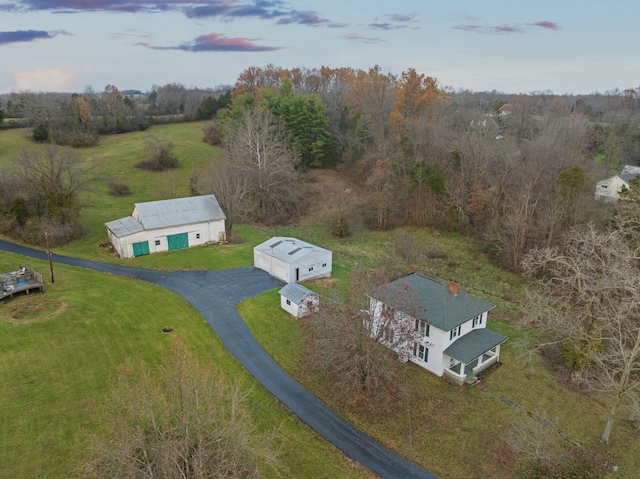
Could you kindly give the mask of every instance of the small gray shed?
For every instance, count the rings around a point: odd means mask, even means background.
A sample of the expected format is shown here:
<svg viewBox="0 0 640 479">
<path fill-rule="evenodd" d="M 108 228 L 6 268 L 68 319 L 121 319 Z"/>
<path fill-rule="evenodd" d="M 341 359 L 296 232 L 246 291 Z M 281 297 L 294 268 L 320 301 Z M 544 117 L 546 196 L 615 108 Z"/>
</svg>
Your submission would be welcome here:
<svg viewBox="0 0 640 479">
<path fill-rule="evenodd" d="M 219 242 L 225 238 L 225 217 L 214 195 L 199 196 L 140 203 L 135 204 L 131 216 L 105 223 L 110 241 L 121 258 L 129 258 L 157 252 L 177 250 L 195 246 Z"/>
<path fill-rule="evenodd" d="M 294 283 L 289 283 L 280 290 L 279 293 L 281 297 L 281 307 L 297 318 L 303 317 L 312 312 L 316 312 L 318 308 L 319 298 L 318 294 L 301 285 Z"/>
</svg>

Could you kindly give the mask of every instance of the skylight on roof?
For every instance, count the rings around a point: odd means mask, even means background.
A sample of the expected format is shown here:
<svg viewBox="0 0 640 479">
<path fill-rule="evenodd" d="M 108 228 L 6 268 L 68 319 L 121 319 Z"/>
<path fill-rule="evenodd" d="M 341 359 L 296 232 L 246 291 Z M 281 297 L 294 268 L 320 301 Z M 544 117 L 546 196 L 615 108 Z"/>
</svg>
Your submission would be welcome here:
<svg viewBox="0 0 640 479">
<path fill-rule="evenodd" d="M 278 241 L 275 243 L 269 246 L 272 248 L 273 248 L 281 244 L 284 241 L 279 240 L 281 241 Z"/>
<path fill-rule="evenodd" d="M 293 250 L 288 253 L 290 255 L 292 255 L 296 253 L 302 249 L 302 248 L 299 247 Z"/>
</svg>

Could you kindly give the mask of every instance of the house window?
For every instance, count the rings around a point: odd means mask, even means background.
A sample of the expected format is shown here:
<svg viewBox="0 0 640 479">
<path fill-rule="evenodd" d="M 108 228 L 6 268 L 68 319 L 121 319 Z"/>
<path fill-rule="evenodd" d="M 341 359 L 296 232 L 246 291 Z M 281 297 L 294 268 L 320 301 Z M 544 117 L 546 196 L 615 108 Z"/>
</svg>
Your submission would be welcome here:
<svg viewBox="0 0 640 479">
<path fill-rule="evenodd" d="M 286 303 L 287 305 L 291 305 L 291 301 L 288 299 L 286 299 Z"/>
<path fill-rule="evenodd" d="M 200 239 L 200 233 L 196 233 L 196 239 Z"/>
<path fill-rule="evenodd" d="M 460 335 L 461 331 L 461 326 L 457 326 L 457 327 L 450 331 L 450 340 L 452 340 Z"/>
<path fill-rule="evenodd" d="M 161 242 L 159 241 L 161 240 L 155 240 L 155 245 L 158 246 L 159 246 Z"/>
<path fill-rule="evenodd" d="M 385 327 L 383 330 L 382 339 L 383 339 L 392 344 L 395 344 L 395 336 L 394 329 L 390 327 Z"/>
<path fill-rule="evenodd" d="M 472 328 L 478 325 L 482 324 L 482 315 L 479 315 L 474 318 L 473 319 L 472 324 Z"/>
<path fill-rule="evenodd" d="M 428 361 L 428 349 L 423 345 L 417 343 L 417 342 L 413 342 L 413 356 L 426 362 Z"/>
<path fill-rule="evenodd" d="M 426 321 L 419 319 L 415 319 L 415 329 L 420 337 L 428 337 L 430 334 L 430 326 Z"/>
</svg>

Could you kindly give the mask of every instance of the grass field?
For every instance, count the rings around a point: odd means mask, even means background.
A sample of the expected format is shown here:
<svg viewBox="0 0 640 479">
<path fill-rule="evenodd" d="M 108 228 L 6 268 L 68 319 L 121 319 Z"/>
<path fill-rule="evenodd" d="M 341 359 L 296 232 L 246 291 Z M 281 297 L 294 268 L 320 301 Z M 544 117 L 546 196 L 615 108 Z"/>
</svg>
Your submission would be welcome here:
<svg viewBox="0 0 640 479">
<path fill-rule="evenodd" d="M 412 385 L 410 400 L 391 417 L 370 416 L 353 404 L 332 404 L 318 379 L 307 375 L 300 364 L 303 346 L 298 323 L 279 308 L 278 291 L 271 291 L 241 303 L 239 310 L 262 344 L 282 366 L 343 415 L 386 444 L 444 478 L 509 477 L 514 465 L 503 446 L 513 423 L 531 413 L 557 421 L 562 433 L 575 442 L 609 451 L 620 469 L 612 478 L 640 478 L 640 451 L 637 433 L 621 415 L 608 447 L 597 442 L 606 418 L 606 403 L 566 387 L 538 361 L 524 365 L 518 339 L 530 333 L 513 325 L 521 314 L 522 278 L 491 265 L 476 243 L 452 233 L 411 229 L 374 233 L 357 227 L 346 240 L 330 237 L 327 226 L 314 213 L 288 228 L 234 228 L 246 241 L 242 244 L 209 246 L 121 261 L 98 246 L 107 237 L 102 223 L 130 214 L 135 202 L 187 195 L 190 174 L 217 158 L 218 150 L 201 142 L 201 123 L 154 126 L 149 131 L 103 138 L 99 147 L 79 150 L 89 164 L 96 164 L 82 212 L 90 231 L 87 237 L 55 251 L 62 254 L 143 267 L 169 269 L 214 269 L 251 266 L 253 246 L 273 235 L 296 236 L 334 251 L 334 277 L 310 285 L 324 292 L 336 283 L 344 284 L 353 269 L 384 266 L 400 274 L 408 266 L 397 246 L 401 234 L 413 238 L 412 266 L 443 281 L 451 281 L 497 305 L 489 314 L 489 327 L 511 338 L 502 349 L 503 366 L 488 373 L 484 379 L 489 392 L 452 386 L 408 363 L 405 380 Z M 83 460 L 87 434 L 99 431 L 99 408 L 118 369 L 127 358 L 156 364 L 167 354 L 168 337 L 158 332 L 169 320 L 185 346 L 233 377 L 242 376 L 254 391 L 251 398 L 256 420 L 266 429 L 283 422 L 282 477 L 367 477 L 361 471 L 275 404 L 271 397 L 254 384 L 222 347 L 213 332 L 185 302 L 169 292 L 141 282 L 56 265 L 56 285 L 47 285 L 47 293 L 0 304 L 0 389 L 8 392 L 0 395 L 0 477 L 69 477 Z M 149 173 L 133 169 L 133 163 L 145 159 L 144 138 L 155 134 L 175 143 L 181 167 L 173 173 Z M 22 147 L 35 147 L 24 139 L 27 130 L 0 130 L 0 166 L 11 163 Z M 47 265 L 0 252 L 0 270 L 13 270 L 19 261 L 46 271 Z M 131 187 L 134 195 L 117 199 L 107 195 L 106 182 L 120 180 Z M 505 405 L 503 397 L 523 407 L 518 409 Z"/>
<path fill-rule="evenodd" d="M 303 343 L 298 322 L 279 307 L 279 297 L 273 290 L 240 303 L 239 311 L 265 349 L 290 373 L 342 415 L 392 448 L 443 478 L 459 478 L 514 477 L 517 466 L 504 445 L 514 422 L 526 420 L 530 416 L 544 417 L 558 425 L 549 432 L 562 446 L 566 441 L 561 435 L 586 447 L 609 452 L 620 469 L 615 477 L 640 477 L 640 449 L 637 444 L 638 434 L 622 416 L 616 426 L 612 444 L 604 447 L 598 439 L 606 420 L 606 404 L 598 397 L 588 396 L 566 387 L 536 359 L 525 365 L 518 340 L 528 332 L 514 326 L 512 322 L 521 312 L 518 301 L 524 283 L 519 276 L 499 270 L 483 257 L 473 243 L 460 238 L 429 230 L 408 230 L 418 239 L 417 244 L 428 245 L 428 254 L 420 260 L 417 268 L 444 280 L 455 280 L 460 286 L 493 302 L 497 307 L 489 313 L 488 327 L 510 337 L 509 341 L 503 345 L 501 357 L 503 365 L 484 374 L 486 390 L 453 386 L 410 363 L 406 365 L 405 380 L 411 387 L 410 398 L 392 416 L 380 418 L 361 406 L 333 402 L 320 379 L 308 375 L 302 366 Z M 340 241 L 324 238 L 322 244 L 329 244 L 338 263 L 345 261 L 352 267 L 369 267 L 370 258 L 380 255 L 388 265 L 401 264 L 403 260 L 393 251 L 391 233 L 368 233 Z M 313 289 L 326 291 L 334 279 L 321 279 L 312 284 Z M 505 404 L 503 397 L 516 404 L 517 408 Z"/>
<path fill-rule="evenodd" d="M 104 433 L 100 416 L 117 372 L 128 361 L 158 365 L 167 356 L 172 337 L 177 337 L 184 346 L 207 364 L 218 368 L 231 378 L 241 378 L 245 387 L 252 390 L 247 406 L 261 431 L 281 427 L 276 440 L 282 447 L 279 472 L 270 477 L 364 478 L 368 475 L 290 415 L 240 367 L 221 344 L 211 329 L 183 299 L 164 289 L 144 282 L 60 265 L 56 271 L 56 284 L 46 284 L 46 293 L 18 296 L 13 300 L 0 303 L 0 422 L 0 478 L 67 478 L 76 476 L 82 463 L 87 460 L 91 435 Z M 29 264 L 38 270 L 47 270 L 44 263 L 6 253 L 0 253 L 0 271 L 14 270 L 19 262 Z M 173 327 L 173 334 L 163 334 L 163 327 Z"/>
</svg>

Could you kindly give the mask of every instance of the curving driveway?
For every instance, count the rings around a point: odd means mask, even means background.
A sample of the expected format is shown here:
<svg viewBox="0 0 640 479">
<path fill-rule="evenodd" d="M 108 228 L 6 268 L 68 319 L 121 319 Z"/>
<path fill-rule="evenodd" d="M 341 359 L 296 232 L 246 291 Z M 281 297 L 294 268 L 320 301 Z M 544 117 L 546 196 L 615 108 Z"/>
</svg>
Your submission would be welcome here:
<svg viewBox="0 0 640 479">
<path fill-rule="evenodd" d="M 183 297 L 199 311 L 234 357 L 271 393 L 304 422 L 347 455 L 383 478 L 437 479 L 437 477 L 390 450 L 346 421 L 304 388 L 281 368 L 260 346 L 236 310 L 236 304 L 240 301 L 270 289 L 282 286 L 281 282 L 262 270 L 252 268 L 212 271 L 187 271 L 169 272 L 109 264 L 57 255 L 53 255 L 54 262 L 136 278 L 163 286 Z M 0 240 L 0 250 L 40 259 L 47 260 L 46 252 Z"/>
</svg>

